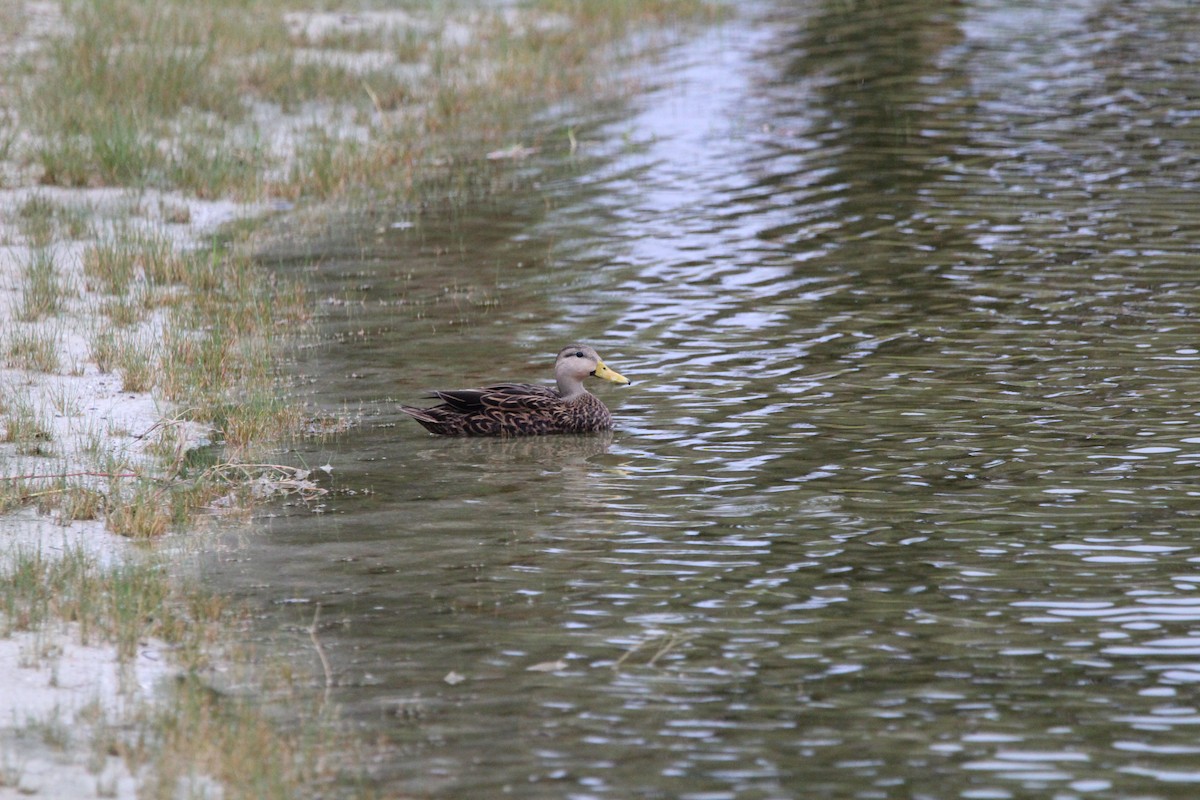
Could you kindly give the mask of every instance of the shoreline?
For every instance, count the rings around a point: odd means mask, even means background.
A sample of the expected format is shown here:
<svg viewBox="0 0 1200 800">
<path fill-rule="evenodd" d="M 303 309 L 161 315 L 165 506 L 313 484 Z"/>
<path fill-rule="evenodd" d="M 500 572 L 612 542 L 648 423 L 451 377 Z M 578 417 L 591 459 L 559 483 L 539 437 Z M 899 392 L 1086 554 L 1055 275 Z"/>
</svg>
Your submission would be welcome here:
<svg viewBox="0 0 1200 800">
<path fill-rule="evenodd" d="M 337 732 L 300 745 L 301 732 L 273 730 L 253 703 L 232 701 L 209 687 L 213 669 L 263 671 L 248 655 L 232 666 L 223 662 L 238 646 L 239 612 L 182 579 L 171 557 L 189 524 L 258 502 L 251 490 L 320 492 L 301 469 L 263 466 L 249 456 L 311 432 L 302 409 L 278 387 L 279 361 L 311 322 L 312 300 L 253 262 L 242 230 L 230 245 L 217 245 L 238 227 L 267 236 L 270 217 L 290 210 L 294 224 L 319 208 L 371 195 L 414 198 L 535 149 L 524 138 L 532 112 L 560 103 L 627 92 L 604 72 L 635 31 L 720 19 L 721 7 L 691 0 L 652 0 L 608 7 L 542 0 L 525 9 L 434 11 L 435 6 L 347 13 L 303 11 L 279 0 L 255 11 L 111 0 L 75 7 L 25 0 L 0 11 L 0 53 L 12 63 L 0 71 L 0 332 L 0 581 L 0 681 L 17 688 L 0 701 L 0 797 L 240 796 L 239 775 L 253 768 L 284 793 L 337 780 L 338 758 L 304 749 L 336 746 Z M 299 676 L 293 691 L 320 690 L 321 675 Z M 129 608 L 112 600 L 131 582 L 140 593 Z M 198 467 L 190 461 L 200 449 L 220 452 Z"/>
</svg>

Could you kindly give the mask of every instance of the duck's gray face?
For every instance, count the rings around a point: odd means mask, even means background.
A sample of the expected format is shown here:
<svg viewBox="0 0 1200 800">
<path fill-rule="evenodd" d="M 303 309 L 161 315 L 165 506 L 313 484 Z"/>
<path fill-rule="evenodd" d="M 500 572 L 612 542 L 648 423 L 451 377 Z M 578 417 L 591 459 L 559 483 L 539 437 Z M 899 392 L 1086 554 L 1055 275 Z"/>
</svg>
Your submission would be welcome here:
<svg viewBox="0 0 1200 800">
<path fill-rule="evenodd" d="M 559 354 L 556 363 L 556 375 L 569 376 L 580 381 L 591 375 L 615 383 L 624 385 L 631 383 L 625 377 L 605 365 L 594 349 L 588 346 L 580 345 L 574 345 L 563 349 Z"/>
</svg>

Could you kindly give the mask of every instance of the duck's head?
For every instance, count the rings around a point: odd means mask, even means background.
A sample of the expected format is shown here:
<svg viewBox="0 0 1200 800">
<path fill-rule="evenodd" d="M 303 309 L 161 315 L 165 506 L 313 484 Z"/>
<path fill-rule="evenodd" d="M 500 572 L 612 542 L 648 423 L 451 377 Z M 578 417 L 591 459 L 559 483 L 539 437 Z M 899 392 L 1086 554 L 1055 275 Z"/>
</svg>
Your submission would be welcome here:
<svg viewBox="0 0 1200 800">
<path fill-rule="evenodd" d="M 625 385 L 630 384 L 629 380 L 614 370 L 606 366 L 594 349 L 586 345 L 571 345 L 562 349 L 556 358 L 555 375 L 560 393 L 564 396 L 570 396 L 582 390 L 582 383 L 585 378 L 593 376 L 615 383 Z"/>
</svg>

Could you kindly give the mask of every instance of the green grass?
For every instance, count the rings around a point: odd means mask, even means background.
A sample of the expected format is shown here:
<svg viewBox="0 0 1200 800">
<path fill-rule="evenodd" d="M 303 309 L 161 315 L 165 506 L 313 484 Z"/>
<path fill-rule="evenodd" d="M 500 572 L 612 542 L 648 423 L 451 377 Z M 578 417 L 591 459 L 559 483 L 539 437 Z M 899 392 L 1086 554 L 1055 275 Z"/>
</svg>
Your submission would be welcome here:
<svg viewBox="0 0 1200 800">
<path fill-rule="evenodd" d="M 109 326 L 103 326 L 92 335 L 89 346 L 89 355 L 101 373 L 111 372 L 116 366 L 118 358 L 118 334 Z"/>
<path fill-rule="evenodd" d="M 221 12 L 237 9 L 240 4 L 205 3 L 199 9 L 184 3 L 143 3 L 130 0 L 102 0 L 65 6 L 73 34 L 54 39 L 46 51 L 46 66 L 27 90 L 24 99 L 29 118 L 42 138 L 33 157 L 42 166 L 44 183 L 67 185 L 136 185 L 159 181 L 169 162 L 158 143 L 167 131 L 166 123 L 187 108 L 236 122 L 244 113 L 235 76 L 214 68 L 223 54 L 217 47 L 219 36 L 234 33 Z M 232 14 L 252 30 L 246 10 Z"/>
<path fill-rule="evenodd" d="M 462 13 L 430 5 L 413 9 L 414 26 L 334 29 L 318 36 L 288 34 L 282 0 L 247 5 L 236 0 L 200 4 L 99 0 L 65 6 L 74 34 L 53 41 L 45 67 L 25 86 L 23 115 L 41 136 L 30 157 L 43 168 L 43 182 L 64 185 L 149 185 L 179 188 L 199 196 L 339 198 L 369 192 L 415 192 L 438 186 L 448 162 L 480 166 L 486 153 L 521 136 L 538 110 L 568 98 L 581 100 L 620 92 L 596 61 L 634 31 L 720 19 L 726 6 L 701 0 L 537 0 L 512 15 L 483 9 Z M 280 173 L 277 156 L 266 147 L 248 111 L 252 102 L 272 106 L 281 114 L 308 113 L 311 106 L 331 112 L 299 137 L 290 166 Z M 452 18 L 466 37 L 442 37 Z M 348 137 L 339 119 L 361 126 L 360 136 Z M 362 60 L 381 53 L 394 59 L 389 63 Z"/>
<path fill-rule="evenodd" d="M 99 519 L 103 514 L 106 501 L 104 493 L 88 486 L 69 484 L 64 481 L 54 501 L 47 504 L 41 509 L 43 513 L 54 514 L 60 524 L 67 524 L 74 521 Z"/>
<path fill-rule="evenodd" d="M 144 778 L 139 797 L 168 798 L 182 797 L 190 779 L 201 776 L 220 782 L 227 798 L 291 798 L 308 795 L 318 786 L 332 784 L 346 758 L 330 758 L 330 752 L 348 752 L 318 706 L 290 704 L 295 724 L 285 728 L 274 723 L 254 697 L 218 691 L 201 676 L 210 666 L 212 643 L 245 626 L 246 614 L 196 582 L 172 572 L 168 556 L 147 554 L 125 563 L 110 564 L 79 546 L 69 546 L 51 554 L 35 548 L 14 548 L 0 562 L 0 637 L 70 621 L 81 644 L 113 644 L 119 663 L 130 663 L 147 641 L 163 642 L 183 671 L 159 701 L 131 694 L 118 709 L 85 709 L 86 726 L 59 714 L 31 721 L 26 731 L 56 749 L 93 746 L 101 756 L 117 755 Z M 250 668 L 251 652 L 234 648 L 225 654 L 239 672 Z M 51 649 L 31 654 L 34 663 L 53 660 L 57 654 Z M 291 683 L 277 684 L 272 692 L 293 692 L 296 676 L 293 669 Z M 84 496 L 82 508 L 93 508 L 93 501 Z M 282 663 L 271 670 L 284 674 Z"/>
<path fill-rule="evenodd" d="M 165 163 L 163 178 L 168 185 L 178 187 L 203 199 L 230 197 L 241 200 L 252 200 L 262 196 L 265 172 L 274 165 L 274 161 L 262 141 L 255 135 L 239 136 L 229 131 L 227 125 L 209 120 L 199 120 L 192 123 L 177 135 Z"/>
<path fill-rule="evenodd" d="M 199 287 L 198 277 L 209 269 L 204 261 L 207 255 L 198 255 L 179 248 L 164 232 L 126 228 L 89 246 L 84 252 L 83 261 L 84 273 L 89 290 L 120 296 L 129 293 L 139 281 L 152 285 L 165 286 L 177 284 Z"/>
<path fill-rule="evenodd" d="M 21 303 L 17 313 L 18 319 L 25 321 L 36 321 L 48 316 L 57 315 L 64 305 L 66 293 L 53 250 L 48 247 L 33 249 L 23 268 Z"/>
<path fill-rule="evenodd" d="M 41 194 L 35 194 L 22 203 L 17 210 L 18 225 L 27 243 L 32 247 L 45 248 L 52 242 L 56 232 L 55 217 L 58 211 L 58 205 Z"/>
<path fill-rule="evenodd" d="M 52 432 L 39 411 L 26 394 L 9 393 L 0 409 L 0 422 L 3 426 L 3 435 L 0 442 L 14 445 L 17 454 L 38 456 L 51 455 Z"/>
<path fill-rule="evenodd" d="M 109 493 L 105 503 L 106 511 L 106 527 L 115 534 L 132 538 L 157 538 L 165 533 L 172 522 L 176 521 L 172 512 L 170 487 L 153 481 L 143 479 L 134 481 L 132 485 Z"/>
<path fill-rule="evenodd" d="M 154 341 L 136 332 L 121 335 L 116 342 L 115 360 L 112 366 L 116 372 L 120 373 L 122 380 L 122 391 L 138 393 L 150 391 L 155 386 L 156 378 L 157 349 Z"/>
<path fill-rule="evenodd" d="M 143 183 L 157 171 L 162 169 L 163 159 L 157 147 L 153 131 L 133 113 L 112 109 L 103 109 L 97 113 L 95 120 L 88 125 L 86 145 L 92 157 L 94 171 L 92 177 L 106 185 L 137 186 Z"/>
<path fill-rule="evenodd" d="M 10 367 L 44 373 L 57 373 L 60 368 L 60 346 L 58 332 L 55 328 L 22 326 L 11 330 L 5 348 L 5 364 Z"/>
<path fill-rule="evenodd" d="M 115 325 L 121 327 L 128 327 L 136 325 L 145 320 L 150 307 L 149 301 L 153 296 L 147 289 L 103 301 L 101 308 L 102 313 Z M 107 367 L 101 367 L 102 371 L 108 371 Z"/>
<path fill-rule="evenodd" d="M 128 290 L 131 282 L 137 273 L 135 256 L 127 242 L 117 237 L 108 237 L 92 243 L 83 252 L 83 268 L 86 281 L 86 288 L 90 291 L 107 294 L 122 295 Z"/>
</svg>

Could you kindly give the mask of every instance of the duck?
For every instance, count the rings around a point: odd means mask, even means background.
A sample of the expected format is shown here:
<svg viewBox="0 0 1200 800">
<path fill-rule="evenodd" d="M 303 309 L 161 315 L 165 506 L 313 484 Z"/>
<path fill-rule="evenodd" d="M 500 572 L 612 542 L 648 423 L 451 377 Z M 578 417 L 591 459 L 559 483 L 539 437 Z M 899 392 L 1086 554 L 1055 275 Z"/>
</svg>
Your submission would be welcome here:
<svg viewBox="0 0 1200 800">
<path fill-rule="evenodd" d="M 612 430 L 613 417 L 603 402 L 584 387 L 584 380 L 592 376 L 620 385 L 630 385 L 631 381 L 605 364 L 593 347 L 581 344 L 573 344 L 559 350 L 554 367 L 556 386 L 513 383 L 501 383 L 470 389 L 431 391 L 428 396 L 443 401 L 438 405 L 426 408 L 402 405 L 399 410 L 414 419 L 430 432 L 445 436 L 510 436 L 589 433 Z"/>
</svg>

